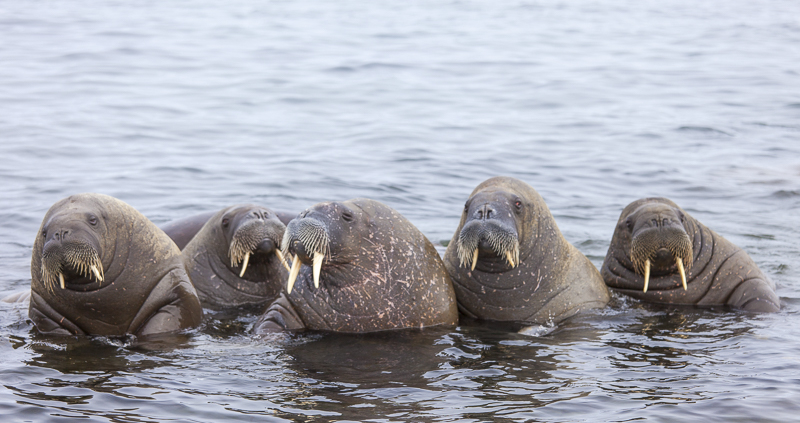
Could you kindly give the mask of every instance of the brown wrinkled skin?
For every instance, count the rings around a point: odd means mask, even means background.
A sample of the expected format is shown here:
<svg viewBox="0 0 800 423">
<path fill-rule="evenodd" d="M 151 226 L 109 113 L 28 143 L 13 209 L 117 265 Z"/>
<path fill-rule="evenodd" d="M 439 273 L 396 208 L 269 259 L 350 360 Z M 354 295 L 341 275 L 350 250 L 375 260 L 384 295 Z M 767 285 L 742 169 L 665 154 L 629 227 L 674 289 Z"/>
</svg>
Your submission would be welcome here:
<svg viewBox="0 0 800 423">
<path fill-rule="evenodd" d="M 513 204 L 494 203 L 501 208 L 496 211 L 514 222 L 519 241 L 519 265 L 513 268 L 506 262 L 505 258 L 481 253 L 474 271 L 460 263 L 457 251 L 459 235 L 470 218 L 465 210 L 462 214 L 460 223 L 445 253 L 444 262 L 453 282 L 458 301 L 459 310 L 466 316 L 483 320 L 510 321 L 535 324 L 556 323 L 587 309 L 605 307 L 610 297 L 597 269 L 587 258 L 563 237 L 543 199 L 530 185 L 511 177 L 494 177 L 480 184 L 470 195 L 470 201 L 483 198 L 502 199 L 512 198 L 519 199 L 523 206 L 516 212 Z"/>
<path fill-rule="evenodd" d="M 762 273 L 747 253 L 692 217 L 673 202 L 664 198 L 644 198 L 629 204 L 623 211 L 618 222 L 606 257 L 601 270 L 605 283 L 616 291 L 641 300 L 657 303 L 707 306 L 724 305 L 751 311 L 773 312 L 779 310 L 780 304 L 773 282 Z M 664 271 L 651 273 L 648 291 L 643 293 L 644 276 L 635 272 L 630 257 L 632 230 L 637 221 L 672 214 L 683 213 L 683 227 L 693 243 L 693 261 L 686 274 L 687 290 L 683 289 L 680 276 L 675 265 Z"/>
<path fill-rule="evenodd" d="M 53 205 L 45 216 L 34 243 L 31 265 L 31 297 L 29 316 L 39 331 L 46 334 L 71 335 L 97 335 L 116 336 L 129 334 L 144 335 L 173 332 L 198 326 L 203 315 L 200 303 L 184 269 L 179 250 L 167 235 L 132 207 L 115 198 L 99 194 L 78 194 L 64 199 Z M 66 290 L 57 285 L 50 290 L 43 283 L 41 277 L 42 250 L 45 244 L 43 229 L 48 228 L 48 236 L 65 225 L 72 225 L 72 237 L 85 228 L 95 231 L 104 272 L 104 282 L 74 283 L 66 280 Z M 90 213 L 98 218 L 97 227 L 73 224 L 85 220 Z"/>
<path fill-rule="evenodd" d="M 457 324 L 458 317 L 452 285 L 439 256 L 431 243 L 415 226 L 393 209 L 377 201 L 366 199 L 355 199 L 343 202 L 320 203 L 306 212 L 328 225 L 331 238 L 330 257 L 322 264 L 319 288 L 314 288 L 311 265 L 304 263 L 291 293 L 283 292 L 256 324 L 253 331 L 257 334 L 283 330 L 309 329 L 338 332 L 357 333 Z M 342 221 L 341 211 L 345 209 L 352 211 L 354 218 L 352 222 Z"/>
<path fill-rule="evenodd" d="M 264 220 L 265 224 L 270 225 L 282 236 L 285 227 L 270 209 L 254 205 L 236 205 L 224 209 L 214 214 L 183 249 L 182 254 L 187 271 L 203 305 L 212 309 L 236 306 L 266 304 L 274 300 L 279 295 L 282 285 L 289 275 L 274 252 L 255 252 L 251 254 L 248 266 L 243 276 L 239 277 L 242 265 L 232 267 L 229 253 L 230 235 L 236 229 L 235 225 L 242 226 L 253 212 L 268 214 L 269 218 Z M 223 218 L 229 219 L 229 227 L 225 229 L 222 225 Z M 275 245 L 280 248 L 280 236 L 274 240 Z"/>
</svg>

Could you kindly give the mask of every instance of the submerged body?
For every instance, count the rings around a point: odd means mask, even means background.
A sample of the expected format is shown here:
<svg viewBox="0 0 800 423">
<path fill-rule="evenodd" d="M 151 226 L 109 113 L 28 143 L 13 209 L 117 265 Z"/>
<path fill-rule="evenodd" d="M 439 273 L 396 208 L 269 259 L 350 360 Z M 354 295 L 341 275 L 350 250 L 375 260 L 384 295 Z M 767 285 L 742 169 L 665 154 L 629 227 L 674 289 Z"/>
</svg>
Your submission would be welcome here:
<svg viewBox="0 0 800 423">
<path fill-rule="evenodd" d="M 53 205 L 45 216 L 34 243 L 31 265 L 31 296 L 29 314 L 38 331 L 49 334 L 76 335 L 145 335 L 173 332 L 199 325 L 203 314 L 199 301 L 182 263 L 180 252 L 167 235 L 132 207 L 115 198 L 99 194 L 78 194 L 64 199 Z"/>
<path fill-rule="evenodd" d="M 707 306 L 724 305 L 751 311 L 779 311 L 780 302 L 775 290 L 775 284 L 763 274 L 747 253 L 692 217 L 673 202 L 664 198 L 644 198 L 629 204 L 621 214 L 601 270 L 606 284 L 616 291 L 648 302 Z"/>
<path fill-rule="evenodd" d="M 583 310 L 604 307 L 611 298 L 595 266 L 562 236 L 549 210 L 540 195 L 526 183 L 510 177 L 494 177 L 480 184 L 471 194 L 465 206 L 460 223 L 445 253 L 444 262 L 453 282 L 458 301 L 459 310 L 468 317 L 485 320 L 510 321 L 532 324 L 557 323 Z"/>
<path fill-rule="evenodd" d="M 286 289 L 254 326 L 255 333 L 307 329 L 355 333 L 456 324 L 458 316 L 451 282 L 435 248 L 419 230 L 396 211 L 377 201 L 366 199 L 354 199 L 349 201 L 321 203 L 302 213 L 287 226 L 283 245 L 286 256 L 294 258 Z"/>
<path fill-rule="evenodd" d="M 228 207 L 212 215 L 182 251 L 184 263 L 203 305 L 212 308 L 265 304 L 277 298 L 286 277 L 288 268 L 279 249 L 285 229 L 284 225 L 271 210 L 260 206 L 246 204 Z"/>
</svg>

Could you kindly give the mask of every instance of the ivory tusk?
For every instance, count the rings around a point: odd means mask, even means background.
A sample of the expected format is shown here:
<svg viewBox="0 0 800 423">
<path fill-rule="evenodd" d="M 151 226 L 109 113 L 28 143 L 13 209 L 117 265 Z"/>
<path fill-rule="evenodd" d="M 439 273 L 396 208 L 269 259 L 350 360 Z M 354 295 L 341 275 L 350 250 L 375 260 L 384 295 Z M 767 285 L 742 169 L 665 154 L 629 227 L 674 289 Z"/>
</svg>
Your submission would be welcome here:
<svg viewBox="0 0 800 423">
<path fill-rule="evenodd" d="M 291 267 L 287 284 L 287 293 L 291 293 L 300 269 L 301 265 L 299 258 L 293 257 L 292 267 Z"/>
<path fill-rule="evenodd" d="M 279 259 L 288 272 L 289 271 L 291 270 L 289 265 L 287 263 L 284 256 L 283 255 L 280 250 L 276 248 L 275 251 L 276 254 Z"/>
<path fill-rule="evenodd" d="M 478 248 L 476 248 L 473 253 L 471 265 L 471 271 L 475 271 L 473 270 L 475 269 L 478 257 Z"/>
<path fill-rule="evenodd" d="M 647 292 L 648 287 L 649 283 L 650 271 L 650 261 L 649 259 L 645 261 L 644 280 L 644 287 L 643 292 Z"/>
<path fill-rule="evenodd" d="M 684 290 L 687 290 L 687 282 L 685 272 L 685 270 L 682 259 L 679 257 L 677 257 L 676 260 L 679 271 L 681 276 L 682 284 Z"/>
<path fill-rule="evenodd" d="M 249 262 L 250 252 L 246 253 L 244 257 L 242 267 L 239 276 L 240 278 L 243 277 Z"/>
<path fill-rule="evenodd" d="M 313 279 L 315 288 L 319 288 L 319 280 L 321 268 L 322 263 L 325 257 L 324 253 L 316 252 L 315 251 L 313 261 Z"/>
</svg>

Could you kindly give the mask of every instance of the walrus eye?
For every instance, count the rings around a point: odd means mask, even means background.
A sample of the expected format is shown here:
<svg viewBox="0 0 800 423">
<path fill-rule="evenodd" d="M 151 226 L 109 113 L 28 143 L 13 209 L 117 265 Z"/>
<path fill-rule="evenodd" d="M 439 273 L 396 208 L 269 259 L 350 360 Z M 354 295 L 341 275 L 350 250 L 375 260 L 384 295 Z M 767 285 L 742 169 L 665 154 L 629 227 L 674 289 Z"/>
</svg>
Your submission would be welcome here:
<svg viewBox="0 0 800 423">
<path fill-rule="evenodd" d="M 520 210 L 521 210 L 522 206 L 522 202 L 518 200 L 514 202 L 514 204 L 517 209 Z"/>
<path fill-rule="evenodd" d="M 625 219 L 625 224 L 629 230 L 632 229 L 633 223 L 631 218 L 629 217 Z"/>
<path fill-rule="evenodd" d="M 354 217 L 351 211 L 343 211 L 342 216 L 342 217 L 345 221 L 352 222 Z"/>
<path fill-rule="evenodd" d="M 224 218 L 222 221 L 222 226 L 226 228 L 229 226 L 229 220 L 228 218 Z"/>
<path fill-rule="evenodd" d="M 97 218 L 95 216 L 91 216 L 88 218 L 88 222 L 93 226 L 95 226 L 97 223 Z"/>
</svg>

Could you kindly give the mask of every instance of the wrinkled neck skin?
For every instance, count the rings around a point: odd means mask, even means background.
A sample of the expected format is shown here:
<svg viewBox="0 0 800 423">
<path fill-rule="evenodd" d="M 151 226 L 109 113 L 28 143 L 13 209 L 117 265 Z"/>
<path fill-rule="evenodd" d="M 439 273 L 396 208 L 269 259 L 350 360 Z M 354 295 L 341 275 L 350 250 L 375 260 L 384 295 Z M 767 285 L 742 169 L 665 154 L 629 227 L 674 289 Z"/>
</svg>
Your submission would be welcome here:
<svg viewBox="0 0 800 423">
<path fill-rule="evenodd" d="M 230 266 L 230 259 L 226 256 L 220 256 L 219 252 L 200 247 L 189 255 L 183 256 L 187 262 L 186 266 L 191 279 L 204 306 L 214 309 L 235 306 L 255 304 L 265 304 L 276 298 L 280 291 L 282 282 L 287 278 L 287 272 L 275 254 L 258 253 L 251 255 L 248 266 L 243 276 L 239 277 L 240 268 Z"/>
<path fill-rule="evenodd" d="M 287 274 L 275 251 L 280 244 L 284 225 L 273 216 L 264 216 L 268 209 L 241 206 L 227 208 L 214 215 L 183 250 L 183 255 L 187 270 L 204 306 L 214 309 L 226 307 L 268 303 L 277 297 Z M 247 225 L 256 223 L 260 219 L 271 227 L 267 238 L 271 240 L 270 249 L 255 248 L 247 259 L 247 264 L 244 274 L 240 277 L 244 261 L 240 258 L 238 263 L 232 263 L 231 246 L 237 231 L 247 230 Z M 258 244 L 263 243 L 259 236 Z M 257 217 L 252 213 L 259 213 Z"/>
<path fill-rule="evenodd" d="M 177 248 L 166 235 L 154 232 L 157 228 L 133 208 L 111 197 L 78 195 L 63 200 L 55 204 L 45 217 L 34 244 L 31 267 L 32 279 L 31 285 L 32 291 L 30 314 L 38 316 L 34 322 L 51 320 L 62 328 L 54 327 L 52 333 L 111 335 L 137 334 L 151 316 L 149 306 L 142 307 L 153 302 L 149 298 L 154 287 L 169 273 L 174 271 L 185 275 Z M 42 251 L 44 240 L 44 229 L 51 233 L 55 230 L 52 224 L 62 216 L 76 217 L 85 214 L 88 209 L 98 218 L 97 227 L 102 229 L 96 237 L 103 268 L 103 282 L 98 281 L 94 278 L 65 279 L 65 289 L 60 288 L 58 282 L 51 290 L 44 284 L 41 277 Z M 154 263 L 164 263 L 157 267 Z"/>
<path fill-rule="evenodd" d="M 676 264 L 652 268 L 647 293 L 643 292 L 644 276 L 638 273 L 630 256 L 631 252 L 632 235 L 638 227 L 629 228 L 625 221 L 633 212 L 623 213 L 617 225 L 610 249 L 602 267 L 603 277 L 609 287 L 636 298 L 650 299 L 660 291 L 669 292 L 682 304 L 692 304 L 697 302 L 711 286 L 712 278 L 702 276 L 707 274 L 717 247 L 716 253 L 731 255 L 739 250 L 726 241 L 722 244 L 716 240 L 719 236 L 672 203 L 664 203 L 672 206 L 683 214 L 684 218 L 682 225 L 692 243 L 692 264 L 683 264 L 686 268 L 687 290 L 683 289 L 681 277 Z M 645 202 L 641 201 L 627 207 L 634 211 Z"/>
</svg>

